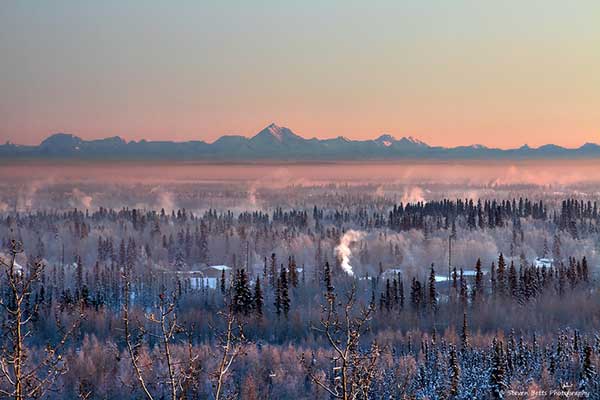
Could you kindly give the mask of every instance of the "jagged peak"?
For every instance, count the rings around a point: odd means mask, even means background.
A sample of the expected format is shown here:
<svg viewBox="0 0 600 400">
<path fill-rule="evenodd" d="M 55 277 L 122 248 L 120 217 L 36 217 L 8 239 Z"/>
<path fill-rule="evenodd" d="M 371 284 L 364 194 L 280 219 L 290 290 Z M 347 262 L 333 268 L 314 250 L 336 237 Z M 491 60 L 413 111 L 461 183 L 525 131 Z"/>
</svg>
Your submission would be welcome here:
<svg viewBox="0 0 600 400">
<path fill-rule="evenodd" d="M 387 141 L 391 141 L 393 142 L 397 140 L 393 135 L 385 133 L 384 133 L 379 136 L 379 137 L 374 140 L 378 142 Z"/>
<path fill-rule="evenodd" d="M 298 139 L 302 139 L 300 136 L 296 135 L 293 131 L 286 127 L 280 126 L 274 123 L 271 123 L 266 127 L 255 135 L 252 139 L 255 140 L 273 139 L 279 142 L 283 142 L 287 138 Z"/>
<path fill-rule="evenodd" d="M 397 140 L 395 137 L 390 134 L 382 134 L 377 139 L 376 137 L 375 142 L 386 147 L 389 147 L 393 145 Z"/>
<path fill-rule="evenodd" d="M 388 147 L 396 143 L 404 144 L 405 145 L 428 146 L 426 143 L 412 136 L 405 136 L 398 139 L 392 135 L 384 133 L 374 140 L 375 142 L 383 145 Z"/>
<path fill-rule="evenodd" d="M 404 136 L 406 137 L 402 137 L 398 142 L 405 143 L 407 143 L 420 146 L 428 146 L 426 143 L 412 136 Z"/>
</svg>

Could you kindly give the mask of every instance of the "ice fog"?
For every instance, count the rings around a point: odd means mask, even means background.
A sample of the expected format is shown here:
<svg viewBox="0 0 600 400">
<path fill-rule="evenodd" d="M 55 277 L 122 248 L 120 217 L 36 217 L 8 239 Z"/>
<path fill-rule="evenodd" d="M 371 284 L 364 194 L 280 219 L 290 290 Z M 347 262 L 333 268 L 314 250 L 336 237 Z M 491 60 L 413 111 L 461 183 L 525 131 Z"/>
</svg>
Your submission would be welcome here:
<svg viewBox="0 0 600 400">
<path fill-rule="evenodd" d="M 70 212 L 75 209 L 92 214 L 101 209 L 118 211 L 136 209 L 140 215 L 185 212 L 201 219 L 209 213 L 234 218 L 229 229 L 207 237 L 211 262 L 247 264 L 252 269 L 263 269 L 264 259 L 274 252 L 281 261 L 290 255 L 309 272 L 315 263 L 327 260 L 350 275 L 360 276 L 377 274 L 380 269 L 399 268 L 421 274 L 433 263 L 443 272 L 449 264 L 449 217 L 455 222 L 451 256 L 453 266 L 471 269 L 478 258 L 487 266 L 501 253 L 518 264 L 531 263 L 536 257 L 549 256 L 558 242 L 563 253 L 575 257 L 586 256 L 593 267 L 600 263 L 597 247 L 599 241 L 595 219 L 576 219 L 578 235 L 557 226 L 556 213 L 560 213 L 566 199 L 593 203 L 600 198 L 600 173 L 593 162 L 483 164 L 474 162 L 459 164 L 378 164 L 357 166 L 352 164 L 312 165 L 236 166 L 186 165 L 162 166 L 142 165 L 30 166 L 4 165 L 1 169 L 0 213 L 4 216 L 17 215 L 22 217 L 37 212 Z M 479 202 L 523 199 L 542 201 L 547 209 L 546 218 L 519 217 L 519 221 L 507 220 L 492 229 L 471 229 L 464 215 L 427 215 L 423 226 L 390 227 L 389 214 L 395 205 L 428 204 L 446 199 Z M 127 236 L 123 226 L 102 225 L 102 229 L 92 224 L 86 242 L 71 243 L 66 227 L 60 226 L 53 232 L 20 231 L 28 243 L 60 238 L 61 246 L 46 246 L 47 257 L 57 259 L 62 256 L 62 245 L 68 254 L 78 253 L 91 262 L 95 259 L 97 239 L 113 234 L 120 239 Z M 269 227 L 284 237 L 272 238 L 258 234 L 263 227 L 254 225 L 252 214 L 268 215 Z M 169 233 L 177 237 L 178 227 L 172 226 Z M 150 262 L 165 264 L 160 256 Z M 283 216 L 276 220 L 275 216 L 279 211 Z"/>
</svg>

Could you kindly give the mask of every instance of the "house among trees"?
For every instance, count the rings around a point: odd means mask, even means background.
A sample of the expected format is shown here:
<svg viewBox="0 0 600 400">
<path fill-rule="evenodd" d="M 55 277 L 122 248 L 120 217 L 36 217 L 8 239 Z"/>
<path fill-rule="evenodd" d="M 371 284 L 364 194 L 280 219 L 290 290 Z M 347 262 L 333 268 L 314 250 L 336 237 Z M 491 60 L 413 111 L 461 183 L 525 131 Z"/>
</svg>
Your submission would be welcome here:
<svg viewBox="0 0 600 400">
<path fill-rule="evenodd" d="M 554 259 L 552 258 L 544 258 L 536 257 L 535 262 L 535 266 L 538 268 L 543 268 L 543 267 L 547 268 L 551 268 L 554 264 Z"/>
<path fill-rule="evenodd" d="M 232 268 L 225 265 L 213 265 L 205 267 L 202 271 L 202 278 L 204 287 L 207 287 L 213 289 L 217 289 L 219 280 L 224 278 L 227 279 Z M 191 288 L 194 288 L 193 283 Z M 201 288 L 202 286 L 197 287 Z"/>
<path fill-rule="evenodd" d="M 227 279 L 230 273 L 231 268 L 225 265 L 214 265 L 210 266 L 205 266 L 195 270 L 185 271 L 178 271 L 176 272 L 179 277 L 184 276 L 188 281 L 190 290 L 199 290 L 203 288 L 217 289 L 220 280 L 224 277 Z"/>
</svg>

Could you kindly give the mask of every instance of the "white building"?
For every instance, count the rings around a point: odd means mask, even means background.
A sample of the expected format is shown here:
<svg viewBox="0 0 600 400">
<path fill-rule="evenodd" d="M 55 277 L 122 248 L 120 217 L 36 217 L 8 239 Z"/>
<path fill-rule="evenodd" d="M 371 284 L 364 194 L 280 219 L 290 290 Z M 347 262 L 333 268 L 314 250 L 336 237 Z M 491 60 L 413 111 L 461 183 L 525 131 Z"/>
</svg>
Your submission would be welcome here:
<svg viewBox="0 0 600 400">
<path fill-rule="evenodd" d="M 535 262 L 535 266 L 539 268 L 545 267 L 546 268 L 551 268 L 554 264 L 554 260 L 551 258 L 544 258 L 536 257 Z"/>
<path fill-rule="evenodd" d="M 189 287 L 193 290 L 199 290 L 203 288 L 216 289 L 224 270 L 226 276 L 229 275 L 231 268 L 225 265 L 213 265 L 211 266 L 207 266 L 197 269 L 186 271 L 174 271 L 175 274 L 189 280 Z"/>
</svg>

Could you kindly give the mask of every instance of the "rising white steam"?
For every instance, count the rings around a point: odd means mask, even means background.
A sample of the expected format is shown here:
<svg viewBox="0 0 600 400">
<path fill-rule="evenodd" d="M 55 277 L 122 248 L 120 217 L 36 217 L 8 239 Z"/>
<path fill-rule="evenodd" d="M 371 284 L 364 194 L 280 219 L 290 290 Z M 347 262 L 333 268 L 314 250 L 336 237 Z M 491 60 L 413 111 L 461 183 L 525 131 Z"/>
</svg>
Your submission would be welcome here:
<svg viewBox="0 0 600 400">
<path fill-rule="evenodd" d="M 350 276 L 354 275 L 353 269 L 350 263 L 350 258 L 352 254 L 350 247 L 353 243 L 360 240 L 365 236 L 364 232 L 353 230 L 348 230 L 342 237 L 340 240 L 340 244 L 333 249 L 336 255 L 341 261 L 341 266 L 344 271 Z"/>
<path fill-rule="evenodd" d="M 163 188 L 159 186 L 151 189 L 150 193 L 156 194 L 156 202 L 155 202 L 157 209 L 164 209 L 167 213 L 176 209 L 174 198 L 172 193 L 163 189 Z"/>
<path fill-rule="evenodd" d="M 72 197 L 69 204 L 73 207 L 86 209 L 90 209 L 92 206 L 93 197 L 89 195 L 77 188 L 72 189 Z"/>
<path fill-rule="evenodd" d="M 417 186 L 406 188 L 403 194 L 402 201 L 404 204 L 411 203 L 424 202 L 425 200 L 424 193 L 423 189 Z"/>
</svg>

